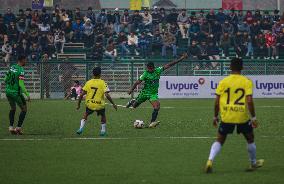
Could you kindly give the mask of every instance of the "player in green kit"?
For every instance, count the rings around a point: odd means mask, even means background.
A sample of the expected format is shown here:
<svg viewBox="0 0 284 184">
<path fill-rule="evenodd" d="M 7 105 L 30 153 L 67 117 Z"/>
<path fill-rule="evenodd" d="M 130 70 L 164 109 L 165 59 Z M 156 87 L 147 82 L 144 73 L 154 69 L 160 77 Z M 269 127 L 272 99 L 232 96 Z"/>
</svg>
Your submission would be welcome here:
<svg viewBox="0 0 284 184">
<path fill-rule="evenodd" d="M 30 96 L 25 87 L 24 82 L 24 71 L 23 66 L 25 66 L 26 62 L 26 57 L 24 56 L 19 56 L 18 58 L 18 62 L 16 65 L 12 65 L 6 75 L 4 80 L 6 85 L 6 90 L 5 88 L 7 98 L 9 102 L 11 108 L 10 110 L 9 117 L 10 123 L 9 130 L 12 134 L 16 134 L 21 135 L 22 133 L 22 126 L 27 112 L 27 108 L 26 101 L 23 95 L 24 94 L 25 94 L 29 102 L 30 100 Z M 18 123 L 16 128 L 14 130 L 14 118 L 16 110 L 16 103 L 21 109 L 21 114 L 20 112 Z"/>
<path fill-rule="evenodd" d="M 127 94 L 131 95 L 134 90 L 140 84 L 144 81 L 144 87 L 140 92 L 137 98 L 132 100 L 128 102 L 126 106 L 127 108 L 131 107 L 136 108 L 141 104 L 146 101 L 149 100 L 152 105 L 154 110 L 153 111 L 151 121 L 149 125 L 149 128 L 153 128 L 157 126 L 160 122 L 156 121 L 160 107 L 160 104 L 158 96 L 159 81 L 161 74 L 163 71 L 168 69 L 181 61 L 187 57 L 187 53 L 184 53 L 178 60 L 174 61 L 171 62 L 161 67 L 159 67 L 155 68 L 154 63 L 151 62 L 147 64 L 147 68 L 146 70 L 134 84 Z"/>
</svg>

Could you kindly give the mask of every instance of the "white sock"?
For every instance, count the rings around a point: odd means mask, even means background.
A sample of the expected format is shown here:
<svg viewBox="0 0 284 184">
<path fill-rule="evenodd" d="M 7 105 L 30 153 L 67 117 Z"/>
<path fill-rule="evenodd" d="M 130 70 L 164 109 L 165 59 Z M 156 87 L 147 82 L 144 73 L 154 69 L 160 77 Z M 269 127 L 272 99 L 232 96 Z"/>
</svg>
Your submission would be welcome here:
<svg viewBox="0 0 284 184">
<path fill-rule="evenodd" d="M 217 141 L 213 143 L 211 147 L 209 158 L 209 160 L 213 161 L 216 155 L 218 154 L 221 149 L 222 145 Z"/>
<path fill-rule="evenodd" d="M 249 155 L 250 162 L 253 164 L 256 164 L 256 147 L 255 143 L 251 143 L 247 145 L 247 148 Z"/>
<path fill-rule="evenodd" d="M 86 120 L 84 119 L 81 120 L 80 129 L 84 128 L 84 126 L 86 122 Z"/>
<path fill-rule="evenodd" d="M 101 123 L 101 132 L 106 132 L 106 123 Z"/>
</svg>

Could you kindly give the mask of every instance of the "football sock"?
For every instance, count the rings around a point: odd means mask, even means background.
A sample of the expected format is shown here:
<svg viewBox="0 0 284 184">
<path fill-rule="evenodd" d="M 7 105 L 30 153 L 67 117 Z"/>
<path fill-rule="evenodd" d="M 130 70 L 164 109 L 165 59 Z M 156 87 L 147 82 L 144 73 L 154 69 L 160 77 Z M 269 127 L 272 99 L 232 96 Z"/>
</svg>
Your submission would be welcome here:
<svg viewBox="0 0 284 184">
<path fill-rule="evenodd" d="M 83 129 L 86 122 L 86 120 L 84 119 L 82 119 L 80 125 L 80 129 Z"/>
<path fill-rule="evenodd" d="M 9 114 L 10 126 L 13 127 L 14 122 L 14 118 L 16 110 L 10 110 Z"/>
<path fill-rule="evenodd" d="M 19 119 L 17 127 L 21 127 L 23 123 L 27 112 L 23 111 L 22 110 L 19 116 Z"/>
<path fill-rule="evenodd" d="M 156 121 L 158 114 L 159 110 L 158 109 L 154 109 L 152 113 L 152 115 L 151 122 L 152 122 Z"/>
<path fill-rule="evenodd" d="M 253 164 L 256 164 L 256 147 L 255 143 L 251 143 L 247 145 L 247 148 L 249 155 L 250 162 Z"/>
<path fill-rule="evenodd" d="M 209 160 L 213 161 L 215 157 L 219 152 L 221 149 L 222 145 L 217 141 L 213 143 L 211 147 L 210 155 L 209 156 Z"/>
<path fill-rule="evenodd" d="M 101 125 L 101 132 L 106 132 L 106 123 L 102 122 Z"/>
</svg>

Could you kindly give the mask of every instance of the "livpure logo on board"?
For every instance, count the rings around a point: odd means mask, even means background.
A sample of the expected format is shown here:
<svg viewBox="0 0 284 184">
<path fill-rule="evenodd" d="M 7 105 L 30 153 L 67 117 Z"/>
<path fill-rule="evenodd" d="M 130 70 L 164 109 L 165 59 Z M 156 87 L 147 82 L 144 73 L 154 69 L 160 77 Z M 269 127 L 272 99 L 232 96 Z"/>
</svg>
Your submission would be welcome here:
<svg viewBox="0 0 284 184">
<path fill-rule="evenodd" d="M 223 79 L 223 76 L 162 76 L 160 80 L 160 84 L 159 93 L 160 98 L 215 98 L 215 90 L 217 89 L 219 81 Z M 248 76 L 249 79 L 251 79 L 254 85 L 254 97 L 259 98 L 284 98 L 284 75 L 268 75 L 266 76 Z"/>
</svg>

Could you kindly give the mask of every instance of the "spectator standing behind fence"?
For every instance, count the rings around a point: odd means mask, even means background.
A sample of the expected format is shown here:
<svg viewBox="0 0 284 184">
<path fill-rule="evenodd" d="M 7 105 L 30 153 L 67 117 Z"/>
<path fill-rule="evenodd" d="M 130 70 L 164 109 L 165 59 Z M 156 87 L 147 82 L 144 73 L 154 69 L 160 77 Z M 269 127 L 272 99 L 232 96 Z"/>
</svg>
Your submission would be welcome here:
<svg viewBox="0 0 284 184">
<path fill-rule="evenodd" d="M 2 47 L 2 52 L 4 55 L 4 60 L 6 66 L 10 61 L 12 54 L 12 47 L 11 45 L 8 41 L 6 42 L 5 43 Z"/>
<path fill-rule="evenodd" d="M 64 93 L 64 97 L 68 96 L 70 89 L 72 85 L 72 75 L 74 75 L 76 71 L 76 67 L 71 63 L 67 60 L 69 60 L 69 58 L 67 58 L 63 61 L 64 62 L 60 64 L 60 68 L 62 73 L 61 78 L 62 85 Z"/>
<path fill-rule="evenodd" d="M 189 18 L 186 13 L 186 10 L 184 9 L 182 9 L 182 12 L 178 15 L 177 22 L 179 26 L 182 37 L 184 39 L 188 38 L 188 34 L 187 31 L 189 28 Z"/>
<path fill-rule="evenodd" d="M 162 53 L 162 57 L 166 57 L 166 50 L 167 48 L 171 48 L 173 51 L 173 57 L 177 57 L 177 50 L 176 41 L 176 37 L 167 31 L 166 31 L 163 36 L 163 40 Z"/>
<path fill-rule="evenodd" d="M 45 93 L 46 98 L 50 98 L 50 75 L 51 69 L 50 69 L 51 67 L 49 62 L 48 64 L 49 58 L 49 57 L 48 53 L 44 53 L 42 59 L 42 63 L 43 67 L 42 65 L 43 72 L 42 70 L 43 80 L 43 93 Z"/>
</svg>

